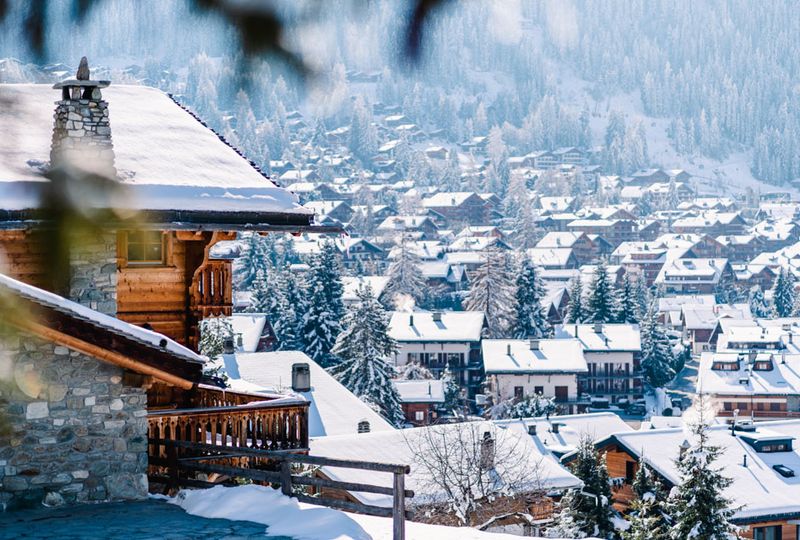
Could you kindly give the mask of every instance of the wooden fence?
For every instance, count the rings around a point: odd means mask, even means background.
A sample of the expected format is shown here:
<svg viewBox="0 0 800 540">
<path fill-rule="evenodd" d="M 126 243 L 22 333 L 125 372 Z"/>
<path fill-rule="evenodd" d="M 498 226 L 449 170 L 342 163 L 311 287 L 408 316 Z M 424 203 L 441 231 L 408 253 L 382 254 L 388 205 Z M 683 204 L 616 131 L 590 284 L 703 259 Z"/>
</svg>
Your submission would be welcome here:
<svg viewBox="0 0 800 540">
<path fill-rule="evenodd" d="M 149 444 L 163 450 L 158 463 L 167 474 L 161 479 L 172 488 L 183 486 L 206 487 L 214 484 L 189 477 L 196 473 L 214 474 L 231 478 L 242 478 L 261 483 L 278 484 L 283 494 L 297 499 L 302 502 L 370 515 L 393 518 L 393 540 L 405 540 L 405 520 L 411 517 L 410 511 L 406 510 L 405 499 L 413 497 L 413 491 L 405 490 L 405 476 L 411 472 L 408 465 L 389 464 L 328 458 L 295 453 L 291 450 L 268 450 L 246 447 L 222 447 L 217 445 L 178 440 L 150 438 Z M 338 481 L 322 478 L 292 475 L 293 464 L 311 466 L 322 466 L 366 470 L 393 475 L 393 487 Z M 384 494 L 393 496 L 393 504 L 391 508 L 326 497 L 294 492 L 293 486 L 303 486 L 318 490 L 325 488 L 342 491 Z M 267 464 L 273 465 L 272 470 L 268 469 Z"/>
</svg>

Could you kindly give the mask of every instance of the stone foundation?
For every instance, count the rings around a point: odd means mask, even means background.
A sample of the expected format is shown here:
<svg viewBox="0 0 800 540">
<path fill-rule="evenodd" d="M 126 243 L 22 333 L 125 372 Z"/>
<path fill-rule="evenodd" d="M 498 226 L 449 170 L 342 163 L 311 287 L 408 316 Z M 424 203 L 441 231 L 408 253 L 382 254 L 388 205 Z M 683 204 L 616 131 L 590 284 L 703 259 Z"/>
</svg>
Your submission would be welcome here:
<svg viewBox="0 0 800 540">
<path fill-rule="evenodd" d="M 26 335 L 20 335 L 0 342 L 0 509 L 10 510 L 44 504 L 50 506 L 82 502 L 141 499 L 147 495 L 147 443 L 146 392 L 142 389 L 123 386 L 121 368 Z"/>
</svg>

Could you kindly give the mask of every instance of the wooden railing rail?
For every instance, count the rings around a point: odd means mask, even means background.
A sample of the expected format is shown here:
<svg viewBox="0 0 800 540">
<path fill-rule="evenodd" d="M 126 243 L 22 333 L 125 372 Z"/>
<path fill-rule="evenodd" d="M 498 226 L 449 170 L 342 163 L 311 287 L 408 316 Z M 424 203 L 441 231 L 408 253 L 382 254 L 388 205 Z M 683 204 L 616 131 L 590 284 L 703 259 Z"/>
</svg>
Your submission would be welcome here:
<svg viewBox="0 0 800 540">
<path fill-rule="evenodd" d="M 149 444 L 166 449 L 166 462 L 168 469 L 168 483 L 175 488 L 181 485 L 202 485 L 206 482 L 184 477 L 186 472 L 198 472 L 222 475 L 232 478 L 242 478 L 265 483 L 279 484 L 283 494 L 303 502 L 376 516 L 393 518 L 393 540 L 405 540 L 405 520 L 412 518 L 412 513 L 406 510 L 405 499 L 414 497 L 413 491 L 405 489 L 405 476 L 410 473 L 410 467 L 406 465 L 390 464 L 330 458 L 285 452 L 276 452 L 244 447 L 234 448 L 196 442 L 151 438 Z M 392 487 L 340 481 L 321 478 L 293 475 L 291 470 L 292 464 L 323 466 L 366 470 L 393 474 Z M 293 485 L 348 491 L 393 495 L 393 504 L 391 508 L 321 496 L 313 496 L 293 491 Z M 231 465 L 226 462 L 243 457 L 252 458 L 261 464 L 272 462 L 278 465 L 278 470 L 269 470 Z M 227 463 L 213 463 L 222 459 Z"/>
<path fill-rule="evenodd" d="M 220 259 L 209 259 L 195 271 L 192 281 L 191 298 L 191 310 L 198 312 L 201 319 L 206 317 L 227 316 L 231 314 L 233 304 L 232 281 L 232 265 L 230 260 Z"/>
</svg>

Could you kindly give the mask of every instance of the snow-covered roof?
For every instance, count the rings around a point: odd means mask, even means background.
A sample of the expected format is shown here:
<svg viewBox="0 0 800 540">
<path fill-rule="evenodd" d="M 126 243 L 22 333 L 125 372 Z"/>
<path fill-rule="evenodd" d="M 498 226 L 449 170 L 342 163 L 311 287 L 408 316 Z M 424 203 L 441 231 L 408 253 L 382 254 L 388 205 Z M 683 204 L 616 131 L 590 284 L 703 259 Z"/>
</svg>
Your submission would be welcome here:
<svg viewBox="0 0 800 540">
<path fill-rule="evenodd" d="M 582 436 L 588 436 L 596 441 L 618 432 L 632 431 L 634 429 L 623 421 L 620 416 L 612 412 L 599 412 L 595 413 L 542 417 L 494 421 L 498 425 L 530 435 L 536 442 L 557 455 L 563 455 L 576 449 Z M 534 425 L 536 434 L 531 436 L 531 429 Z M 558 424 L 556 433 L 553 424 Z"/>
<path fill-rule="evenodd" d="M 572 248 L 568 247 L 561 248 L 535 247 L 527 250 L 526 252 L 533 264 L 537 266 L 550 267 L 563 267 L 568 265 L 573 254 Z"/>
<path fill-rule="evenodd" d="M 454 207 L 459 206 L 471 197 L 478 195 L 474 192 L 440 192 L 427 198 L 422 201 L 422 206 L 426 208 L 447 207 Z"/>
<path fill-rule="evenodd" d="M 581 238 L 586 234 L 582 232 L 554 232 L 548 232 L 536 245 L 537 248 L 570 248 Z"/>
<path fill-rule="evenodd" d="M 800 450 L 796 447 L 790 452 L 759 453 L 741 437 L 749 433 L 738 432 L 736 436 L 732 436 L 729 426 L 714 426 L 708 427 L 709 445 L 717 446 L 722 450 L 714 465 L 733 481 L 731 485 L 723 490 L 723 494 L 732 501 L 731 508 L 735 508 L 734 519 L 751 519 L 779 514 L 800 514 L 800 476 L 785 478 L 771 468 L 779 464 L 800 472 Z M 668 428 L 643 431 L 632 431 L 614 434 L 613 438 L 636 457 L 643 457 L 644 461 L 674 485 L 681 481 L 675 462 L 681 444 L 687 440 L 691 443 L 692 435 L 682 428 Z M 788 438 L 800 439 L 800 420 L 782 420 L 758 423 L 759 429 L 780 433 Z M 743 456 L 747 456 L 747 467 L 743 466 Z"/>
<path fill-rule="evenodd" d="M 235 336 L 241 335 L 242 341 L 241 350 L 244 352 L 255 352 L 258 347 L 260 339 L 267 323 L 267 315 L 256 313 L 234 313 L 231 317 L 231 322 L 233 330 Z"/>
<path fill-rule="evenodd" d="M 37 304 L 88 322 L 93 325 L 153 348 L 166 351 L 173 355 L 189 362 L 204 363 L 205 358 L 159 333 L 126 322 L 109 315 L 104 314 L 55 294 L 16 280 L 0 273 L 0 290 L 13 294 Z"/>
<path fill-rule="evenodd" d="M 389 335 L 398 342 L 480 342 L 484 319 L 484 313 L 475 311 L 413 312 L 394 311 L 389 322 Z"/>
<path fill-rule="evenodd" d="M 389 276 L 359 276 L 355 277 L 349 276 L 342 277 L 343 291 L 342 298 L 344 302 L 356 302 L 358 298 L 357 295 L 359 289 L 370 286 L 374 297 L 379 297 L 382 293 L 388 282 Z"/>
<path fill-rule="evenodd" d="M 308 423 L 309 437 L 320 437 L 357 433 L 358 423 L 365 420 L 369 422 L 372 431 L 395 430 L 392 426 L 365 403 L 353 394 L 304 353 L 297 351 L 282 351 L 262 353 L 238 353 L 234 355 L 223 355 L 224 366 L 232 389 L 246 391 L 268 391 L 282 393 L 286 390 L 291 390 L 292 378 L 292 365 L 296 363 L 307 363 L 310 368 L 311 390 L 307 392 L 296 392 L 310 402 Z"/>
<path fill-rule="evenodd" d="M 393 383 L 399 393 L 401 402 L 406 403 L 444 403 L 445 399 L 444 385 L 444 381 L 436 379 L 430 380 L 394 380 Z"/>
<path fill-rule="evenodd" d="M 117 208 L 157 211 L 254 212 L 310 216 L 311 212 L 302 208 L 292 193 L 273 184 L 232 148 L 160 90 L 142 86 L 113 85 L 102 91 L 108 103 L 116 168 L 123 184 L 128 188 L 127 194 L 112 201 Z M 0 139 L 0 204 L 3 209 L 21 211 L 39 207 L 35 188 L 46 181 L 32 163 L 49 163 L 53 126 L 54 101 L 61 95 L 48 84 L 0 84 L 0 95 L 10 103 L 0 109 L 0 121 L 6 135 Z"/>
<path fill-rule="evenodd" d="M 507 339 L 484 339 L 481 344 L 484 369 L 487 374 L 538 374 L 561 373 L 584 373 L 588 371 L 581 343 L 576 339 L 549 339 L 533 340 Z"/>
<path fill-rule="evenodd" d="M 640 333 L 638 325 L 632 324 L 602 324 L 598 325 L 590 324 L 567 324 L 555 328 L 555 338 L 560 339 L 577 338 L 581 343 L 585 352 L 622 351 L 636 352 L 641 350 Z"/>
<path fill-rule="evenodd" d="M 683 280 L 689 280 L 693 283 L 717 283 L 723 271 L 728 265 L 727 259 L 723 258 L 683 258 L 669 261 L 664 264 L 655 280 L 656 283 L 662 283 L 676 280 L 680 283 Z"/>
<path fill-rule="evenodd" d="M 749 355 L 732 352 L 706 352 L 702 353 L 698 370 L 697 387 L 698 391 L 716 395 L 727 395 L 740 396 L 753 394 L 757 395 L 794 396 L 800 395 L 800 354 L 787 354 L 779 352 L 760 352 L 753 357 L 754 364 L 750 363 Z M 723 363 L 729 365 L 738 364 L 739 370 L 713 370 L 714 363 Z M 771 369 L 767 370 L 754 369 L 751 367 L 761 362 L 771 362 Z"/>
<path fill-rule="evenodd" d="M 444 491 L 433 486 L 425 480 L 432 474 L 423 462 L 415 457 L 420 449 L 428 448 L 426 433 L 431 433 L 431 439 L 449 444 L 456 444 L 459 433 L 464 434 L 463 430 L 476 430 L 479 436 L 486 431 L 493 433 L 496 443 L 496 456 L 512 455 L 514 459 L 505 460 L 505 465 L 514 468 L 515 475 L 524 470 L 531 471 L 538 470 L 538 475 L 529 475 L 532 482 L 528 489 L 560 490 L 581 486 L 580 481 L 562 466 L 545 450 L 539 447 L 527 436 L 512 430 L 498 428 L 490 422 L 441 425 L 390 431 L 365 433 L 357 435 L 319 438 L 310 442 L 311 454 L 333 458 L 363 460 L 386 463 L 409 464 L 412 472 L 406 477 L 406 489 L 414 490 L 416 496 L 407 503 L 412 506 L 435 502 L 445 502 L 449 499 Z M 372 471 L 323 467 L 322 472 L 330 478 L 335 480 L 388 486 L 392 486 L 392 476 L 388 474 L 377 474 Z M 392 505 L 392 495 L 360 493 L 351 493 L 364 503 L 387 507 Z M 504 464 L 497 463 L 498 469 L 502 469 Z"/>
</svg>

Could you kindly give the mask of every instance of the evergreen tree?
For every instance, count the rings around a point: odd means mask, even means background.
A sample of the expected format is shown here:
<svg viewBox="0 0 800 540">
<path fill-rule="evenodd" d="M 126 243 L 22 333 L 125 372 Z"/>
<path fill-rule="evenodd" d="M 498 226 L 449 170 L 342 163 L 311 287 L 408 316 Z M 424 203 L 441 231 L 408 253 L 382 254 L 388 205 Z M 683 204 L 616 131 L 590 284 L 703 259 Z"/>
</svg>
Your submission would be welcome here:
<svg viewBox="0 0 800 540">
<path fill-rule="evenodd" d="M 280 291 L 278 295 L 279 301 L 275 310 L 276 314 L 273 329 L 279 342 L 279 350 L 304 350 L 304 314 L 307 310 L 307 306 L 304 292 L 293 273 L 288 270 L 281 272 L 278 284 Z"/>
<path fill-rule="evenodd" d="M 767 303 L 760 285 L 754 285 L 750 290 L 748 299 L 751 312 L 754 318 L 769 318 L 772 313 L 770 308 Z"/>
<path fill-rule="evenodd" d="M 341 271 L 338 252 L 332 242 L 326 241 L 318 254 L 311 258 L 311 267 L 307 280 L 307 289 L 308 307 L 304 320 L 304 336 L 305 352 L 314 360 L 326 367 L 336 362 L 336 358 L 330 353 L 341 330 L 341 321 L 345 312 L 342 297 Z"/>
<path fill-rule="evenodd" d="M 424 366 L 417 362 L 409 362 L 398 368 L 397 371 L 398 378 L 402 380 L 427 380 L 434 379 L 432 372 Z"/>
<path fill-rule="evenodd" d="M 440 378 L 443 382 L 445 398 L 444 408 L 449 411 L 460 411 L 462 407 L 461 392 L 461 387 L 458 381 L 458 378 L 449 362 L 442 373 Z"/>
<path fill-rule="evenodd" d="M 413 298 L 418 303 L 424 299 L 426 287 L 425 280 L 420 268 L 420 261 L 418 255 L 409 247 L 405 234 L 400 241 L 398 256 L 390 265 L 387 274 L 389 279 L 382 294 L 385 304 L 394 305 L 398 296 L 405 295 Z"/>
<path fill-rule="evenodd" d="M 570 323 L 577 324 L 586 322 L 587 314 L 584 305 L 582 282 L 580 274 L 579 273 L 572 281 L 569 292 L 570 296 L 566 314 L 564 319 L 566 323 Z"/>
<path fill-rule="evenodd" d="M 673 379 L 676 373 L 673 366 L 675 361 L 669 339 L 663 326 L 658 321 L 658 313 L 655 306 L 651 306 L 641 327 L 641 367 L 645 381 L 653 387 L 662 387 Z"/>
<path fill-rule="evenodd" d="M 673 540 L 683 540 L 689 538 L 701 538 L 705 540 L 728 540 L 736 529 L 730 522 L 735 510 L 731 508 L 731 501 L 722 494 L 723 490 L 732 484 L 732 480 L 724 476 L 719 468 L 714 467 L 722 449 L 709 443 L 708 428 L 702 413 L 703 405 L 701 397 L 700 408 L 701 412 L 699 421 L 691 427 L 693 441 L 688 443 L 688 447 L 682 448 L 676 464 L 682 482 L 671 492 L 669 503 L 669 513 L 673 521 L 669 537 Z"/>
<path fill-rule="evenodd" d="M 636 297 L 636 285 L 632 281 L 627 272 L 623 275 L 623 281 L 622 285 L 618 290 L 617 311 L 615 315 L 615 321 L 619 323 L 639 323 L 639 303 Z"/>
<path fill-rule="evenodd" d="M 554 520 L 554 524 L 548 527 L 546 533 L 546 537 L 550 538 L 569 539 L 582 539 L 587 537 L 587 534 L 583 531 L 580 523 L 576 519 L 577 515 L 573 510 L 576 505 L 577 501 L 581 496 L 577 490 L 571 489 L 564 494 L 559 503 L 560 509 Z"/>
<path fill-rule="evenodd" d="M 778 276 L 775 281 L 773 289 L 773 303 L 775 316 L 780 317 L 791 317 L 794 311 L 796 302 L 795 279 L 792 273 L 787 271 L 783 268 L 781 268 Z"/>
<path fill-rule="evenodd" d="M 238 288 L 241 290 L 246 290 L 252 285 L 256 278 L 259 271 L 267 272 L 267 260 L 265 255 L 263 238 L 258 233 L 249 233 L 245 238 L 243 252 L 242 256 L 237 265 Z"/>
<path fill-rule="evenodd" d="M 571 468 L 574 475 L 583 481 L 584 486 L 581 491 L 573 494 L 568 501 L 568 506 L 562 501 L 562 510 L 568 522 L 573 522 L 584 535 L 607 538 L 614 535 L 614 527 L 611 520 L 612 514 L 611 503 L 612 497 L 609 478 L 605 456 L 599 455 L 594 446 L 591 436 L 581 436 Z"/>
<path fill-rule="evenodd" d="M 509 331 L 513 320 L 514 286 L 510 270 L 509 258 L 507 253 L 496 248 L 490 248 L 486 253 L 486 260 L 474 273 L 468 295 L 465 304 L 467 310 L 484 312 L 487 328 L 488 337 L 496 338 L 505 337 Z"/>
<path fill-rule="evenodd" d="M 586 304 L 587 322 L 608 323 L 615 321 L 617 311 L 615 287 L 609 275 L 606 261 L 602 258 L 596 266 L 589 293 Z"/>
<path fill-rule="evenodd" d="M 266 273 L 264 269 L 259 269 L 251 286 L 251 294 L 249 311 L 256 313 L 269 313 L 270 304 L 272 297 L 270 290 Z"/>
<path fill-rule="evenodd" d="M 218 358 L 223 352 L 225 340 L 233 337 L 233 329 L 229 318 L 223 317 L 210 317 L 200 321 L 199 327 L 200 337 L 198 348 L 200 353 L 212 360 Z"/>
<path fill-rule="evenodd" d="M 557 409 L 557 405 L 553 397 L 546 397 L 541 394 L 526 395 L 522 400 L 510 399 L 502 402 L 491 408 L 491 418 L 494 420 L 500 419 L 523 418 L 530 418 L 542 416 L 549 416 L 556 413 Z"/>
<path fill-rule="evenodd" d="M 396 350 L 396 343 L 388 334 L 388 320 L 386 312 L 375 298 L 372 288 L 368 285 L 357 292 L 358 301 L 348 312 L 344 319 L 343 328 L 337 339 L 332 351 L 341 361 L 329 369 L 330 373 L 354 394 L 364 401 L 378 408 L 381 414 L 392 424 L 398 427 L 402 426 L 404 417 L 401 406 L 399 395 L 392 381 L 395 375 L 394 367 L 387 360 Z"/>
<path fill-rule="evenodd" d="M 669 525 L 662 507 L 661 495 L 652 477 L 652 473 L 644 461 L 640 459 L 639 466 L 632 485 L 635 497 L 631 503 L 631 510 L 628 516 L 630 528 L 622 534 L 623 540 L 669 540 Z"/>
<path fill-rule="evenodd" d="M 515 320 L 513 330 L 513 337 L 518 339 L 539 338 L 549 337 L 552 333 L 552 328 L 547 318 L 547 314 L 542 302 L 546 293 L 543 282 L 528 257 L 523 256 L 516 282 L 515 307 Z"/>
</svg>

